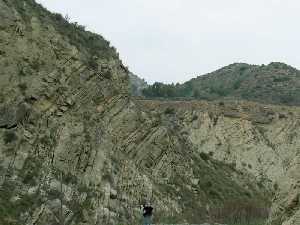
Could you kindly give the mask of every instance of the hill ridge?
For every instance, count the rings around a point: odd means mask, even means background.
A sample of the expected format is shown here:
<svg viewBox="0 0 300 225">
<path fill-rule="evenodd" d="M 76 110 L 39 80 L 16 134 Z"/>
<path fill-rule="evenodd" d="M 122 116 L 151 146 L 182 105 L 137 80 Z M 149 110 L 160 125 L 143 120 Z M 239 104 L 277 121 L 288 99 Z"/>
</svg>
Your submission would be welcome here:
<svg viewBox="0 0 300 225">
<path fill-rule="evenodd" d="M 252 65 L 245 63 L 234 63 L 219 69 L 213 72 L 198 76 L 188 81 L 181 84 L 165 84 L 157 82 L 145 88 L 142 92 L 146 98 L 166 98 L 170 99 L 175 98 L 198 99 L 203 100 L 222 100 L 231 99 L 257 101 L 257 102 L 273 104 L 294 105 L 300 105 L 300 71 L 297 69 L 284 63 L 278 62 L 273 62 L 267 65 Z"/>
</svg>

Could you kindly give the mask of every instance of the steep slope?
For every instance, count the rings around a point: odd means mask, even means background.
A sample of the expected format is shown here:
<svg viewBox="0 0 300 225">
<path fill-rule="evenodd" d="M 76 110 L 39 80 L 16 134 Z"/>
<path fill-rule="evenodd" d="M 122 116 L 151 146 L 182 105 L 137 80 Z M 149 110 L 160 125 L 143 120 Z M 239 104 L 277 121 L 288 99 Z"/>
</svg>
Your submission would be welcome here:
<svg viewBox="0 0 300 225">
<path fill-rule="evenodd" d="M 48 225 L 53 224 L 112 224 L 123 223 L 138 224 L 140 217 L 139 204 L 148 200 L 154 204 L 156 213 L 155 222 L 184 222 L 197 223 L 210 220 L 223 221 L 230 218 L 224 212 L 232 202 L 240 208 L 240 202 L 255 209 L 265 208 L 269 206 L 269 192 L 263 187 L 258 185 L 253 175 L 241 172 L 221 162 L 199 155 L 189 139 L 181 135 L 178 122 L 165 114 L 149 112 L 130 99 L 128 91 L 128 72 L 119 59 L 116 51 L 100 36 L 86 31 L 77 24 L 70 24 L 59 15 L 50 13 L 32 0 L 0 0 L 0 15 L 1 19 L 0 44 L 1 48 L 0 63 L 1 70 L 0 97 L 0 224 Z M 261 214 L 256 219 L 263 219 L 267 215 Z M 234 207 L 229 213 L 236 211 Z"/>
<path fill-rule="evenodd" d="M 180 85 L 171 85 L 155 84 L 144 90 L 145 97 L 162 97 L 169 98 L 180 97 L 205 100 L 228 99 L 232 99 L 249 100 L 269 104 L 300 105 L 300 71 L 283 63 L 272 63 L 266 66 L 260 66 L 237 63 L 236 64 L 232 64 L 216 71 L 193 79 Z"/>
<path fill-rule="evenodd" d="M 268 106 L 246 102 L 173 102 L 133 101 L 129 96 L 128 72 L 119 59 L 116 51 L 100 36 L 87 32 L 77 24 L 69 24 L 61 16 L 51 14 L 31 0 L 22 1 L 14 0 L 8 1 L 0 0 L 0 69 L 0 224 L 44 225 L 57 224 L 138 224 L 140 219 L 139 204 L 150 200 L 155 207 L 154 223 L 192 223 L 213 222 L 230 223 L 227 219 L 237 219 L 233 212 L 251 219 L 264 219 L 269 203 L 270 195 L 275 196 L 269 224 L 299 225 L 299 107 Z M 256 215 L 244 215 L 245 208 Z"/>
<path fill-rule="evenodd" d="M 199 154 L 205 153 L 213 158 L 234 166 L 237 170 L 252 174 L 262 187 L 263 186 L 272 191 L 275 195 L 273 201 L 274 201 L 270 217 L 269 224 L 276 225 L 282 224 L 287 225 L 295 225 L 299 224 L 300 190 L 300 160 L 300 145 L 299 141 L 300 133 L 300 108 L 296 107 L 283 107 L 267 105 L 261 105 L 256 103 L 246 102 L 216 102 L 212 103 L 192 101 L 190 102 L 172 102 L 150 101 L 139 101 L 139 103 L 150 111 L 160 109 L 161 113 L 171 113 L 179 123 L 180 133 L 187 138 L 197 150 Z"/>
</svg>

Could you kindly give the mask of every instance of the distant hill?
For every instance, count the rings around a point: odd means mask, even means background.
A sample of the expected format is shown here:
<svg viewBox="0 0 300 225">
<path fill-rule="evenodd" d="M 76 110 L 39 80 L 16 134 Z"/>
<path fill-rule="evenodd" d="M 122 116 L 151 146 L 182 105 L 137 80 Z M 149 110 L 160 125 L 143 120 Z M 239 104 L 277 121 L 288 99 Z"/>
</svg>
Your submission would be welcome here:
<svg viewBox="0 0 300 225">
<path fill-rule="evenodd" d="M 200 76 L 182 84 L 169 84 L 155 83 L 144 90 L 143 91 L 143 95 L 148 98 L 166 98 L 170 99 L 175 98 L 198 99 L 206 100 L 229 99 L 248 100 L 266 103 L 292 105 L 300 105 L 300 71 L 290 66 L 283 63 L 274 62 L 267 65 L 260 66 L 241 63 L 235 63 L 208 74 Z"/>
</svg>

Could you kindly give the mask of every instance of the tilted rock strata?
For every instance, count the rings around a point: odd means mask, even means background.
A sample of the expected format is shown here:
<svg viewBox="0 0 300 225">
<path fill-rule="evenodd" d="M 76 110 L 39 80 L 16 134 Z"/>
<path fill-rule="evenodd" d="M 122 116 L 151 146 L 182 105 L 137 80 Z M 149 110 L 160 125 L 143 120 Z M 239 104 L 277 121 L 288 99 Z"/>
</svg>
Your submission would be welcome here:
<svg viewBox="0 0 300 225">
<path fill-rule="evenodd" d="M 299 211 L 299 187 L 300 181 L 299 177 L 300 171 L 299 165 L 300 155 L 300 109 L 297 107 L 289 107 L 265 105 L 249 102 L 219 102 L 211 103 L 195 101 L 193 102 L 164 102 L 143 100 L 138 103 L 152 112 L 159 108 L 162 114 L 172 111 L 172 115 L 177 122 L 182 134 L 187 137 L 199 153 L 204 152 L 210 155 L 215 159 L 234 165 L 237 169 L 254 175 L 257 181 L 275 193 L 274 202 L 269 223 L 272 224 L 280 224 L 286 221 L 285 224 L 295 224 L 299 223 L 298 217 Z"/>
<path fill-rule="evenodd" d="M 277 131 L 276 142 L 279 147 L 282 140 L 289 140 L 282 146 L 289 149 L 285 155 L 287 159 L 295 158 L 297 150 L 290 147 L 297 144 L 297 132 L 292 135 L 289 130 L 294 130 L 298 126 L 294 115 L 264 112 L 263 118 L 254 111 L 251 115 L 240 111 L 241 104 L 232 105 L 230 110 L 225 108 L 223 116 L 216 114 L 216 109 L 221 107 L 206 102 L 204 108 L 195 112 L 185 108 L 185 103 L 181 103 L 177 110 L 165 110 L 164 106 L 149 111 L 147 106 L 131 99 L 128 95 L 128 71 L 122 64 L 115 50 L 101 37 L 86 31 L 76 24 L 69 24 L 58 15 L 51 14 L 32 1 L 28 0 L 21 2 L 16 0 L 8 1 L 0 0 L 1 29 L 0 34 L 0 65 L 1 69 L 0 96 L 0 204 L 1 224 L 57 224 L 63 222 L 67 224 L 95 224 L 137 223 L 140 218 L 139 205 L 146 200 L 151 201 L 155 205 L 156 213 L 155 222 L 165 222 L 171 217 L 180 222 L 197 223 L 207 221 L 207 206 L 214 208 L 233 200 L 245 202 L 254 200 L 263 205 L 268 201 L 268 191 L 264 188 L 274 184 L 276 174 L 283 175 L 290 163 L 272 154 L 281 149 L 272 147 L 274 143 L 265 140 L 268 135 L 274 135 Z M 296 182 L 286 179 L 284 183 L 278 180 L 279 189 L 284 192 Z M 262 135 L 251 121 L 262 125 L 267 131 Z M 213 158 L 205 158 L 200 152 L 214 152 Z M 261 149 L 261 162 L 256 162 L 255 154 Z M 245 169 L 242 162 L 247 163 L 248 157 L 252 166 Z M 242 136 L 238 131 L 242 126 L 247 135 Z M 294 176 L 297 167 L 293 166 L 289 173 Z M 292 196 L 292 213 L 297 209 Z M 222 152 L 229 149 L 232 156 L 228 157 Z M 289 135 L 285 137 L 281 129 L 286 129 Z M 279 197 L 277 202 L 287 202 L 284 198 Z M 242 154 L 234 153 L 231 145 Z M 289 125 L 284 127 L 279 118 Z M 288 215 L 285 219 L 292 221 L 292 217 Z M 221 133 L 226 128 L 228 132 Z M 256 184 L 261 180 L 262 185 Z"/>
</svg>

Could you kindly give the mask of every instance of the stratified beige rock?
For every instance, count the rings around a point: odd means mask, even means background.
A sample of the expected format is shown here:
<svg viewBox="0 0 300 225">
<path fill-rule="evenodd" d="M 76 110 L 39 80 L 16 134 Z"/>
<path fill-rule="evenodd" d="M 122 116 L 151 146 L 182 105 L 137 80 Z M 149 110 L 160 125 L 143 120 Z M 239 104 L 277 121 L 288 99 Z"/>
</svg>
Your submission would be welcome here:
<svg viewBox="0 0 300 225">
<path fill-rule="evenodd" d="M 137 209 L 145 202 L 151 202 L 155 208 L 155 224 L 169 217 L 178 219 L 178 223 L 203 223 L 207 221 L 206 205 L 212 210 L 230 201 L 248 202 L 254 200 L 265 206 L 271 192 L 276 192 L 270 223 L 276 225 L 276 220 L 296 225 L 299 212 L 298 198 L 299 190 L 299 108 L 270 106 L 244 102 L 225 102 L 224 106 L 217 103 L 199 102 L 174 102 L 136 101 L 129 96 L 128 70 L 123 66 L 117 52 L 101 37 L 85 31 L 76 24 L 70 25 L 58 15 L 51 14 L 30 0 L 0 0 L 0 50 L 0 72 L 0 204 L 5 206 L 5 215 L 0 217 L 0 223 L 7 224 L 46 225 L 63 223 L 73 225 L 124 224 L 138 224 L 142 213 Z"/>
</svg>

